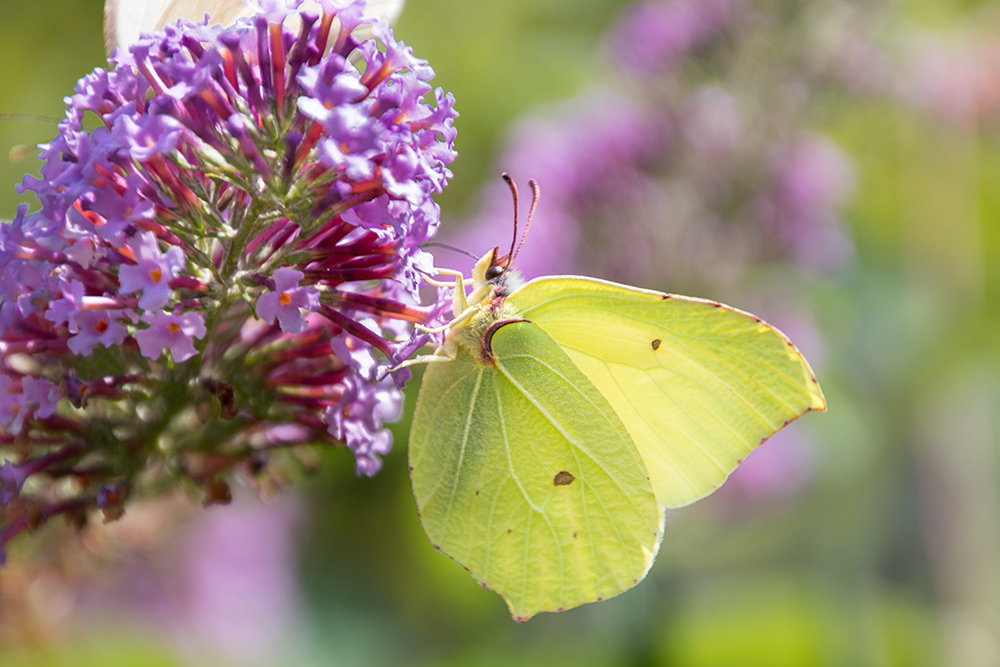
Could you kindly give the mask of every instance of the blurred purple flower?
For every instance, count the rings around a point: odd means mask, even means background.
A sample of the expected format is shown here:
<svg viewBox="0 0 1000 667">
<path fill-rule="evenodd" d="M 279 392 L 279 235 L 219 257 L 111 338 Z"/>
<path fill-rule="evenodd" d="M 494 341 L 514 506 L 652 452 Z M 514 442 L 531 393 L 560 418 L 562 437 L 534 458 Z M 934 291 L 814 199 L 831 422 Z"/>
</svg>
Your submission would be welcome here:
<svg viewBox="0 0 1000 667">
<path fill-rule="evenodd" d="M 177 578 L 178 592 L 176 619 L 185 635 L 231 659 L 256 664 L 280 662 L 299 623 L 302 606 L 296 575 L 295 527 L 302 510 L 296 503 L 286 501 L 279 505 L 267 506 L 247 502 L 220 512 L 207 512 L 188 532 Z"/>
<path fill-rule="evenodd" d="M 630 6 L 625 16 L 619 20 L 610 33 L 612 48 L 618 55 L 625 68 L 641 72 L 670 70 L 679 59 L 697 49 L 724 29 L 736 0 L 643 0 Z"/>
<path fill-rule="evenodd" d="M 0 465 L 0 506 L 5 505 L 18 496 L 22 486 L 27 476 L 21 466 L 13 464 L 10 460 L 6 460 L 3 465 Z"/>
<path fill-rule="evenodd" d="M 684 138 L 693 150 L 712 160 L 724 160 L 730 157 L 741 141 L 745 130 L 743 117 L 737 99 L 726 90 L 717 86 L 703 86 L 690 93 L 686 98 L 680 113 L 682 130 Z"/>
<path fill-rule="evenodd" d="M 840 269 L 853 258 L 853 246 L 836 212 L 853 194 L 855 182 L 854 170 L 847 158 L 834 143 L 822 137 L 813 135 L 794 138 L 775 153 L 772 169 L 772 181 L 770 189 L 763 194 L 760 204 L 762 213 L 773 225 L 776 232 L 790 247 L 793 258 L 799 263 L 815 270 L 831 272 Z"/>
<path fill-rule="evenodd" d="M 529 175 L 540 183 L 542 190 L 530 242 L 523 246 L 517 260 L 517 268 L 526 278 L 572 271 L 577 265 L 576 249 L 583 215 L 591 201 L 608 197 L 625 200 L 639 192 L 648 180 L 642 171 L 643 166 L 667 147 L 670 136 L 669 126 L 628 98 L 605 90 L 592 90 L 566 104 L 555 107 L 545 113 L 526 117 L 515 127 L 507 146 L 498 162 L 509 173 Z M 485 186 L 481 216 L 468 223 L 464 231 L 451 237 L 449 242 L 481 254 L 496 245 L 504 246 L 510 233 L 512 216 L 509 189 L 499 178 Z"/>
<path fill-rule="evenodd" d="M 303 503 L 292 492 L 273 504 L 264 504 L 239 495 L 229 508 L 203 512 L 176 526 L 163 525 L 179 510 L 168 501 L 140 504 L 108 532 L 134 547 L 137 543 L 151 550 L 147 553 L 132 554 L 115 569 L 114 576 L 88 582 L 68 598 L 76 602 L 71 618 L 83 619 L 97 617 L 110 620 L 125 631 L 150 632 L 163 641 L 171 641 L 194 663 L 204 662 L 207 656 L 216 663 L 247 665 L 288 664 L 289 653 L 304 636 L 303 600 L 297 576 L 296 532 L 303 515 Z"/>
<path fill-rule="evenodd" d="M 618 89 L 587 91 L 566 102 L 521 120 L 511 133 L 496 170 L 538 180 L 542 193 L 531 238 L 518 255 L 517 267 L 528 277 L 554 273 L 581 273 L 672 290 L 679 280 L 690 284 L 733 284 L 751 263 L 787 261 L 809 271 L 836 272 L 851 264 L 854 247 L 840 213 L 853 194 L 853 166 L 829 138 L 805 131 L 814 90 L 838 75 L 825 62 L 813 61 L 813 45 L 788 38 L 785 33 L 811 35 L 821 18 L 775 11 L 738 0 L 671 0 L 635 3 L 608 33 L 608 44 L 631 74 Z M 483 211 L 448 241 L 479 254 L 496 245 L 506 247 L 503 232 L 510 227 L 509 194 L 498 178 L 484 186 Z M 827 44 L 851 43 L 859 27 L 841 22 L 822 31 Z"/>
</svg>

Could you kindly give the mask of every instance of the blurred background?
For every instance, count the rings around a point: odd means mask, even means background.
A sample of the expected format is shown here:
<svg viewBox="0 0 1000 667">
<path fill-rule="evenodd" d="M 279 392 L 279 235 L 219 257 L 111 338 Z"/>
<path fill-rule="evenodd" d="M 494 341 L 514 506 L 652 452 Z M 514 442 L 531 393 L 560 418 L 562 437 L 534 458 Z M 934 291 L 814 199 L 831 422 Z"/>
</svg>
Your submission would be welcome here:
<svg viewBox="0 0 1000 667">
<path fill-rule="evenodd" d="M 444 222 L 440 236 L 478 255 L 510 238 L 510 201 L 498 173 L 540 180 L 543 201 L 518 264 L 527 277 L 569 271 L 718 300 L 752 311 L 786 331 L 811 361 L 829 400 L 829 413 L 807 415 L 753 453 L 719 492 L 692 506 L 669 512 L 662 549 L 647 581 L 613 600 L 515 625 L 502 600 L 429 545 L 419 525 L 406 473 L 407 415 L 395 428 L 396 446 L 378 477 L 359 479 L 346 449 L 321 450 L 319 471 L 263 499 L 236 488 L 233 506 L 205 510 L 183 494 L 133 505 L 123 520 L 78 534 L 56 523 L 15 542 L 0 576 L 0 664 L 10 667 L 45 665 L 490 665 L 988 666 L 1000 663 L 1000 7 L 983 0 L 532 0 L 408 0 L 395 32 L 437 71 L 436 83 L 457 96 L 458 156 L 451 185 L 440 199 Z M 58 118 L 77 78 L 103 63 L 102 0 L 5 1 L 0 29 L 0 111 Z M 54 123 L 6 116 L 0 132 L 0 219 L 13 217 L 21 175 L 38 167 L 33 146 L 55 136 Z M 441 251 L 438 265 L 468 268 L 466 258 Z M 420 382 L 407 386 L 410 412 Z"/>
</svg>

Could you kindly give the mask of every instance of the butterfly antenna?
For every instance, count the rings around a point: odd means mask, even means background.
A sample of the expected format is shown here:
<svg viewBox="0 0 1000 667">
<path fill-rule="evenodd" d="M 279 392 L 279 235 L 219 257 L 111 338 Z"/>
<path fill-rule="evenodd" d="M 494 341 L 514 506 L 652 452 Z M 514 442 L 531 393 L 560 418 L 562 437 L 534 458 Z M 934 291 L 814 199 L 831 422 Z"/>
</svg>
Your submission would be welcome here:
<svg viewBox="0 0 1000 667">
<path fill-rule="evenodd" d="M 510 251 L 506 257 L 506 262 L 504 265 L 505 268 L 512 266 L 513 257 L 512 255 L 515 251 L 515 245 L 517 241 L 518 213 L 518 193 L 517 186 L 507 172 L 503 172 L 501 176 L 505 181 L 510 189 L 512 194 L 514 209 L 514 222 L 512 242 Z"/>
<path fill-rule="evenodd" d="M 36 114 L 12 112 L 0 113 L 0 120 L 23 120 L 34 121 L 52 125 L 57 125 L 61 122 L 60 119 Z"/>
<path fill-rule="evenodd" d="M 537 182 L 533 179 L 529 179 L 529 185 L 532 191 L 533 197 L 526 222 L 524 231 L 518 244 L 509 263 L 512 265 L 524 242 L 530 227 L 540 196 L 540 188 Z M 516 225 L 515 232 L 516 234 Z"/>
<path fill-rule="evenodd" d="M 435 247 L 439 247 L 465 255 L 475 260 L 479 260 L 478 256 L 466 250 L 445 243 L 437 242 L 428 242 L 419 245 L 422 248 Z"/>
</svg>

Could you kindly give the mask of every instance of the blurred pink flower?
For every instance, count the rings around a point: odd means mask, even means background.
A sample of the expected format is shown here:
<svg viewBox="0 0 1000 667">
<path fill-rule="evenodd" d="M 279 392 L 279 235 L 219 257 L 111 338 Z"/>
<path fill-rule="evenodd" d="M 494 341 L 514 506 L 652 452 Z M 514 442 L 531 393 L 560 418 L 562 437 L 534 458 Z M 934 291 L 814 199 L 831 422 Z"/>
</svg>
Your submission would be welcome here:
<svg viewBox="0 0 1000 667">
<path fill-rule="evenodd" d="M 938 37 L 924 36 L 912 40 L 906 50 L 899 94 L 905 101 L 941 120 L 958 126 L 971 127 L 1000 121 L 1000 36 L 992 33 L 950 41 Z"/>
<path fill-rule="evenodd" d="M 150 633 L 188 653 L 196 664 L 210 664 L 267 665 L 281 664 L 302 626 L 300 590 L 296 576 L 295 531 L 303 507 L 289 494 L 284 494 L 278 504 L 266 505 L 251 499 L 238 500 L 223 511 L 204 511 L 170 537 L 176 547 L 163 559 L 135 556 L 118 567 L 114 579 L 93 584 L 82 592 L 78 618 L 109 620 L 128 629 Z"/>
<path fill-rule="evenodd" d="M 719 492 L 720 499 L 736 501 L 794 496 L 803 489 L 813 475 L 814 465 L 810 451 L 810 438 L 807 430 L 795 424 L 791 424 L 777 433 L 761 446 L 749 454 L 744 461 L 733 473 Z"/>
<path fill-rule="evenodd" d="M 294 531 L 301 509 L 297 503 L 285 501 L 278 505 L 266 506 L 250 500 L 222 512 L 207 512 L 191 526 L 176 577 L 180 597 L 177 612 L 178 634 L 188 642 L 213 648 L 222 655 L 248 664 L 278 664 L 281 650 L 294 633 L 301 607 L 296 576 Z"/>
</svg>

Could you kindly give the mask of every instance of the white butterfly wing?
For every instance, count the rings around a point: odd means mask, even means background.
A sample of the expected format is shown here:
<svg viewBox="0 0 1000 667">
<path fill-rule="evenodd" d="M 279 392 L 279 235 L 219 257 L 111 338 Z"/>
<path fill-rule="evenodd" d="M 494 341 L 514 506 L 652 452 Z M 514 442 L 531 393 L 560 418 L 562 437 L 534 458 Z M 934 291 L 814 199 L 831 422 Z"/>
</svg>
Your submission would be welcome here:
<svg viewBox="0 0 1000 667">
<path fill-rule="evenodd" d="M 224 25 L 231 23 L 241 16 L 249 15 L 252 11 L 240 0 L 173 0 L 167 10 L 153 27 L 153 29 L 161 29 L 167 24 L 182 18 L 193 20 L 201 20 L 207 12 L 215 21 Z"/>
<path fill-rule="evenodd" d="M 143 33 L 163 28 L 167 24 L 182 18 L 198 21 L 207 13 L 217 22 L 227 25 L 242 16 L 250 14 L 250 10 L 244 5 L 243 0 L 106 0 L 105 11 L 105 40 L 107 52 L 111 53 L 116 46 L 125 46 L 135 41 Z M 403 6 L 403 0 L 371 0 L 368 4 L 367 15 L 379 17 L 391 23 L 399 16 Z M 319 5 L 313 0 L 306 0 L 301 7 L 319 11 Z M 371 36 L 370 31 L 364 31 L 359 37 L 366 38 Z"/>
<path fill-rule="evenodd" d="M 152 30 L 158 24 L 164 24 L 161 20 L 169 10 L 174 0 L 147 0 L 143 1 L 127 0 L 107 0 L 105 6 L 105 14 L 104 35 L 107 52 L 110 54 L 116 46 L 129 44 L 137 39 L 141 32 Z"/>
</svg>

